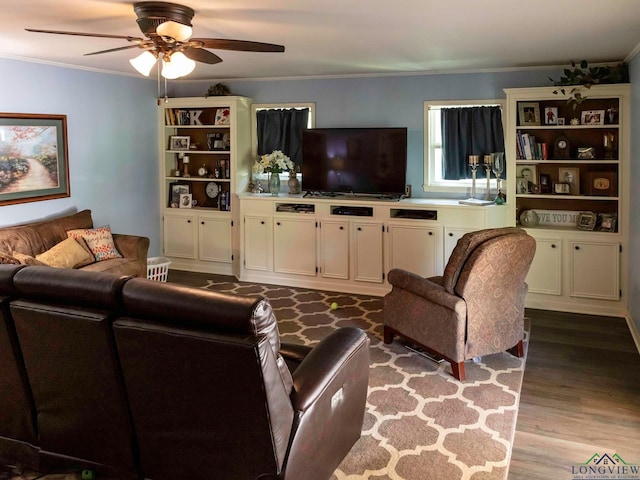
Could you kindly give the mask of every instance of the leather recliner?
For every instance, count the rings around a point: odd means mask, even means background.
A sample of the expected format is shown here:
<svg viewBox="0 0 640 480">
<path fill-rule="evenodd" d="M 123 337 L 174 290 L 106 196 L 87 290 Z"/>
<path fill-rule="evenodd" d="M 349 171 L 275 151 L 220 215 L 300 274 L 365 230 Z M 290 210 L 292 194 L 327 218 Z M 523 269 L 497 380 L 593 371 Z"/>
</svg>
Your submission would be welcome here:
<svg viewBox="0 0 640 480">
<path fill-rule="evenodd" d="M 113 475 L 154 479 L 197 478 L 327 480 L 360 436 L 367 393 L 369 361 L 369 339 L 359 328 L 341 328 L 312 348 L 299 345 L 281 345 L 275 317 L 267 299 L 229 295 L 138 278 L 120 277 L 103 273 L 35 267 L 0 266 L 0 297 L 9 297 L 3 319 L 15 322 L 17 345 L 22 353 L 28 385 L 32 386 L 38 440 L 31 438 L 40 454 L 41 467 L 90 468 Z M 0 405 L 12 402 L 0 389 Z M 12 453 L 0 444 L 0 458 Z"/>
</svg>

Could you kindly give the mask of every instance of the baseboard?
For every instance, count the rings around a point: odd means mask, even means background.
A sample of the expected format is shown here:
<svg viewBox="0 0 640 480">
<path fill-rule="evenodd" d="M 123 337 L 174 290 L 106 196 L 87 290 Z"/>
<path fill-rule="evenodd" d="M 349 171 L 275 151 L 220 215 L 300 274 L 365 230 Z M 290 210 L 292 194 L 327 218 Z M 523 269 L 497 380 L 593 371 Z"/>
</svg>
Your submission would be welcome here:
<svg viewBox="0 0 640 480">
<path fill-rule="evenodd" d="M 636 348 L 640 355 L 640 331 L 634 321 L 630 313 L 628 311 L 625 318 L 635 344 Z"/>
</svg>

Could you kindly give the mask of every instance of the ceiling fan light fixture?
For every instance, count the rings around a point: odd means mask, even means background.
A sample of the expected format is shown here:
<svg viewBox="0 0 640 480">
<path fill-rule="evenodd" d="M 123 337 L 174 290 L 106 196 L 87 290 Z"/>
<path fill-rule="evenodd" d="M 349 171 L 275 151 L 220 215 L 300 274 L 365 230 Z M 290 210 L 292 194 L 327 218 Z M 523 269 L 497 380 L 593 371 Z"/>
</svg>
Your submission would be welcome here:
<svg viewBox="0 0 640 480">
<path fill-rule="evenodd" d="M 132 66 L 141 74 L 145 76 L 149 76 L 151 70 L 156 63 L 158 57 L 151 52 L 147 50 L 142 53 L 138 56 L 134 58 L 129 60 Z"/>
<path fill-rule="evenodd" d="M 176 52 L 171 54 L 168 61 L 164 59 L 162 61 L 162 76 L 168 79 L 174 79 L 188 75 L 195 69 L 196 62 L 188 58 L 181 52 Z"/>
<path fill-rule="evenodd" d="M 192 26 L 183 24 L 173 21 L 167 21 L 162 23 L 157 27 L 156 32 L 159 35 L 165 37 L 170 37 L 180 42 L 186 41 L 191 37 L 192 33 Z"/>
</svg>

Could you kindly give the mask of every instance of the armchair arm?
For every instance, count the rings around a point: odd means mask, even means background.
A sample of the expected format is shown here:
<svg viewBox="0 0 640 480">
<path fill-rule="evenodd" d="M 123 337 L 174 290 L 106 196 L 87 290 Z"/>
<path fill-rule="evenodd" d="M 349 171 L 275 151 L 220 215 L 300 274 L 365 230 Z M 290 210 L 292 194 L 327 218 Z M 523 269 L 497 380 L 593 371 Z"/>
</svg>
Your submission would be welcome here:
<svg viewBox="0 0 640 480">
<path fill-rule="evenodd" d="M 136 258 L 142 260 L 146 263 L 147 254 L 150 242 L 149 238 L 145 237 L 122 234 L 114 234 L 112 236 L 116 247 L 123 257 L 128 258 Z"/>
<path fill-rule="evenodd" d="M 431 280 L 401 269 L 391 269 L 388 274 L 388 281 L 393 286 L 407 291 L 423 298 L 431 302 L 451 310 L 456 311 L 460 308 L 466 308 L 463 298 L 447 293 L 443 286 Z M 442 277 L 433 277 L 436 280 Z"/>
<path fill-rule="evenodd" d="M 279 352 L 288 367 L 290 372 L 292 372 L 296 370 L 300 364 L 306 357 L 312 349 L 312 347 L 304 345 L 282 342 Z"/>
<path fill-rule="evenodd" d="M 295 412 L 294 431 L 284 475 L 285 480 L 302 479 L 317 480 L 329 478 L 361 434 L 368 386 L 369 366 L 369 339 L 361 329 L 346 327 L 335 331 L 314 347 L 293 373 L 294 390 L 291 396 Z"/>
</svg>

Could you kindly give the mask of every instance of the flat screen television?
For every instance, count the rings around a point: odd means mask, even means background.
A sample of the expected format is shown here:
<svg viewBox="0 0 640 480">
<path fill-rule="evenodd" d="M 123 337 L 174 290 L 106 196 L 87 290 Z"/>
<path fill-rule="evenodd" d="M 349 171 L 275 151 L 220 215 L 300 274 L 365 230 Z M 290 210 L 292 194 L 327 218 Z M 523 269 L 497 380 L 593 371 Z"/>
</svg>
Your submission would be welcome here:
<svg viewBox="0 0 640 480">
<path fill-rule="evenodd" d="M 309 194 L 356 194 L 386 196 L 400 196 L 405 194 L 407 154 L 407 128 L 400 127 L 390 128 L 317 128 L 303 131 L 302 189 Z"/>
</svg>

